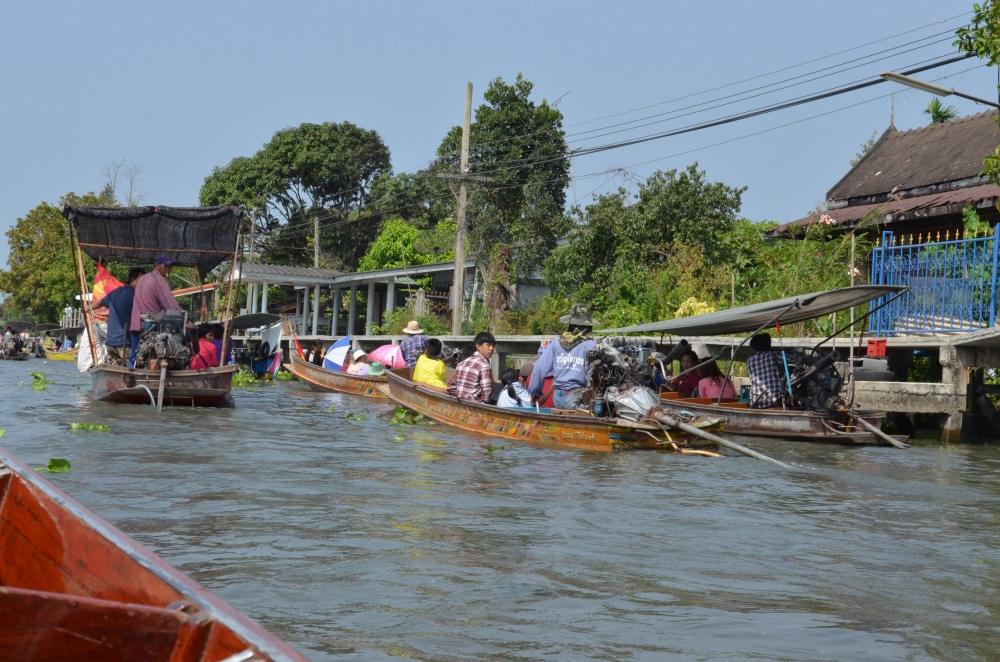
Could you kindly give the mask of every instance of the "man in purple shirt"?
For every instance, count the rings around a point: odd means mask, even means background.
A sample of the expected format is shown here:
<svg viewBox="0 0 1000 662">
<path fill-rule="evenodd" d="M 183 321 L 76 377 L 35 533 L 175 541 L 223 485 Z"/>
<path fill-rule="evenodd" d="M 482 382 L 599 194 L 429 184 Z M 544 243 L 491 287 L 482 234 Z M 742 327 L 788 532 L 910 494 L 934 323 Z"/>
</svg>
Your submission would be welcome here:
<svg viewBox="0 0 1000 662">
<path fill-rule="evenodd" d="M 181 311 L 183 310 L 173 295 L 167 279 L 174 261 L 168 256 L 164 254 L 160 254 L 155 257 L 153 270 L 145 274 L 136 281 L 131 320 L 129 328 L 135 330 L 140 330 L 144 328 L 141 321 L 141 315 L 153 315 L 172 310 Z"/>
</svg>

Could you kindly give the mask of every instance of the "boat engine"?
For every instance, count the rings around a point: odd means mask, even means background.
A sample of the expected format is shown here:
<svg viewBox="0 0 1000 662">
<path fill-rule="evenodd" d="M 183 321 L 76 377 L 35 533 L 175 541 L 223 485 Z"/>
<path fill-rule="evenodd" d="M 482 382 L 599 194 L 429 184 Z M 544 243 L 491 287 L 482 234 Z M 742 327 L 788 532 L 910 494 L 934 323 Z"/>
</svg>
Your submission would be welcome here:
<svg viewBox="0 0 1000 662">
<path fill-rule="evenodd" d="M 167 312 L 157 315 L 144 315 L 143 323 L 152 323 L 152 328 L 143 330 L 139 342 L 138 358 L 137 365 L 149 366 L 152 359 L 165 360 L 170 370 L 187 369 L 190 359 L 190 347 L 185 339 L 186 314 L 182 313 Z"/>
<path fill-rule="evenodd" d="M 799 350 L 785 350 L 791 386 L 790 406 L 795 409 L 818 411 L 841 411 L 847 406 L 840 394 L 844 379 L 834 364 L 840 356 L 835 350 L 821 352 L 814 350 L 803 351 Z"/>
</svg>

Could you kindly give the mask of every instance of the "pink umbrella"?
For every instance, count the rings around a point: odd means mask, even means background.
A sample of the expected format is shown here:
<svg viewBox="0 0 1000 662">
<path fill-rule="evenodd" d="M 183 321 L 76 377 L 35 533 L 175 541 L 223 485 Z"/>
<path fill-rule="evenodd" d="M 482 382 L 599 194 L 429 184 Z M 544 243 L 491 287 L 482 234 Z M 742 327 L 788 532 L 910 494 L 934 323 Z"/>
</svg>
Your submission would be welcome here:
<svg viewBox="0 0 1000 662">
<path fill-rule="evenodd" d="M 386 369 L 394 369 L 406 367 L 406 362 L 403 356 L 399 345 L 387 344 L 368 352 L 368 356 L 369 362 L 379 361 Z"/>
</svg>

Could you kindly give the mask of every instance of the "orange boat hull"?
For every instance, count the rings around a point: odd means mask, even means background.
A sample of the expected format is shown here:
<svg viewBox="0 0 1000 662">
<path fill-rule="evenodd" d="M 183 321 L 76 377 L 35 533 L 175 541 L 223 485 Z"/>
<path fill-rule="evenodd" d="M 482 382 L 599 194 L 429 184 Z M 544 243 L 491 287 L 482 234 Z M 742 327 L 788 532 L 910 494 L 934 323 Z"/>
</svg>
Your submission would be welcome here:
<svg viewBox="0 0 1000 662">
<path fill-rule="evenodd" d="M 292 353 L 290 371 L 298 378 L 309 385 L 313 390 L 325 392 L 337 392 L 377 399 L 385 400 L 387 396 L 378 387 L 387 383 L 387 378 L 383 376 L 379 377 L 360 376 L 337 372 L 310 363 L 304 360 L 296 354 Z"/>
<path fill-rule="evenodd" d="M 253 653 L 261 660 L 305 660 L 291 648 L 49 483 L 0 448 L 0 658 L 22 660 L 168 660 L 172 662 L 217 661 L 241 653 Z"/>
</svg>

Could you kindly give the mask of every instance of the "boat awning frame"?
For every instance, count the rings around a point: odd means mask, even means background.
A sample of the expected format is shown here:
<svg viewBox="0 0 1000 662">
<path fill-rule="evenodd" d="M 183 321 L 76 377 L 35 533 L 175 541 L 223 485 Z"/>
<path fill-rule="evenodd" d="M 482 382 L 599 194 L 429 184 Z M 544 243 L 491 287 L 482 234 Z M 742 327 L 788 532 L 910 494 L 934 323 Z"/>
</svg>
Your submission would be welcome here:
<svg viewBox="0 0 1000 662">
<path fill-rule="evenodd" d="M 239 207 L 222 206 L 195 208 L 181 208 L 158 206 L 117 208 L 99 207 L 80 207 L 67 205 L 62 212 L 76 230 L 78 245 L 84 253 L 96 261 L 117 261 L 129 264 L 151 265 L 158 254 L 166 254 L 179 265 L 196 267 L 203 276 L 234 254 L 243 210 Z"/>
<path fill-rule="evenodd" d="M 886 285 L 866 285 L 809 293 L 766 302 L 733 308 L 697 316 L 601 330 L 602 334 L 627 333 L 653 333 L 683 336 L 718 336 L 745 333 L 808 320 L 866 303 L 880 297 L 904 291 L 907 287 Z"/>
</svg>

